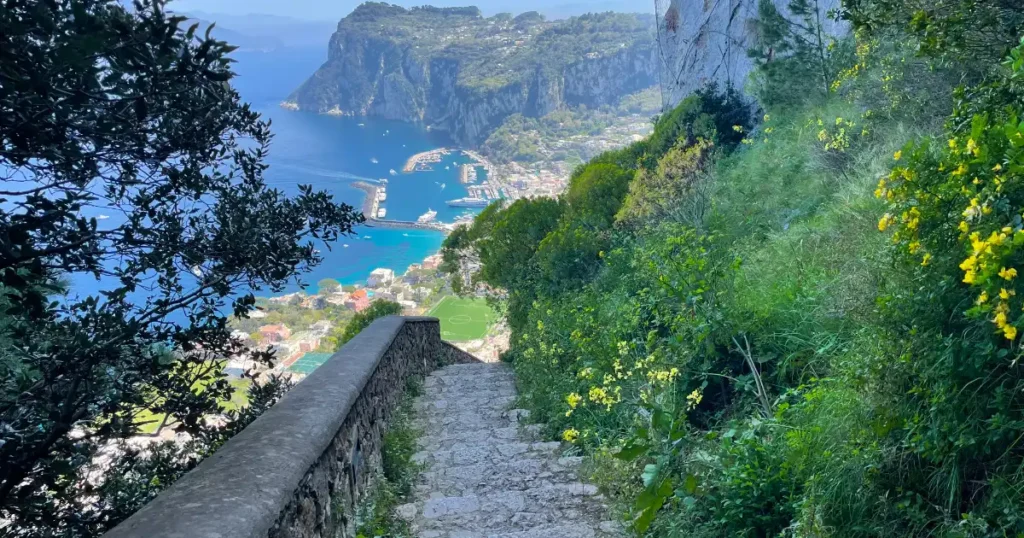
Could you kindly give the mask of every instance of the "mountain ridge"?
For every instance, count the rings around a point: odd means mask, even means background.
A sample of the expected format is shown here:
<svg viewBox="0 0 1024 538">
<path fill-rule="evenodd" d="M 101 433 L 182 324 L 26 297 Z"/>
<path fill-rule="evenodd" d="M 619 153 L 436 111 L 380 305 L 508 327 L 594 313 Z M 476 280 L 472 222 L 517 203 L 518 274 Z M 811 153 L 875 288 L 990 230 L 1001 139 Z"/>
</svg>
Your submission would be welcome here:
<svg viewBox="0 0 1024 538">
<path fill-rule="evenodd" d="M 410 9 L 383 3 L 364 3 L 340 21 L 328 47 L 328 60 L 286 100 L 290 108 L 340 115 L 369 116 L 420 122 L 449 133 L 458 144 L 477 145 L 509 115 L 541 116 L 560 108 L 612 104 L 623 96 L 656 84 L 658 69 L 653 17 L 634 14 L 600 13 L 549 22 L 536 11 L 515 16 L 503 13 L 485 19 L 477 7 L 439 8 L 428 6 Z"/>
</svg>

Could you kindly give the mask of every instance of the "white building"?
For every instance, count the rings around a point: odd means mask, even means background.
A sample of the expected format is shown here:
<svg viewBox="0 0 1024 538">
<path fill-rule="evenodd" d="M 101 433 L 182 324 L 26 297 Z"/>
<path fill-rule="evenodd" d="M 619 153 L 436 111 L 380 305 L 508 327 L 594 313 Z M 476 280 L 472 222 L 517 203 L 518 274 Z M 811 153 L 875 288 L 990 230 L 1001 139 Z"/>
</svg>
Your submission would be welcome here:
<svg viewBox="0 0 1024 538">
<path fill-rule="evenodd" d="M 367 285 L 370 287 L 377 287 L 390 285 L 393 282 L 395 275 L 393 270 L 384 268 L 379 268 L 372 271 L 367 281 Z"/>
</svg>

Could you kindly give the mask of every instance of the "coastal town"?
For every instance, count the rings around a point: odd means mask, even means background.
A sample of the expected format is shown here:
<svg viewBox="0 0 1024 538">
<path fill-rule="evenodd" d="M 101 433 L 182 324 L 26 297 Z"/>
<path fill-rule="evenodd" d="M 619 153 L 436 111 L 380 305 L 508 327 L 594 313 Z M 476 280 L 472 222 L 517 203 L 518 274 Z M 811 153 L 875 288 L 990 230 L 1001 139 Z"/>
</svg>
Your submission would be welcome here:
<svg viewBox="0 0 1024 538">
<path fill-rule="evenodd" d="M 388 268 L 373 269 L 364 282 L 351 285 L 321 286 L 316 293 L 299 292 L 259 300 L 260 310 L 254 311 L 247 320 L 235 320 L 237 336 L 258 347 L 269 347 L 275 352 L 276 364 L 262 372 L 260 376 L 283 375 L 299 380 L 328 359 L 333 351 L 331 336 L 355 315 L 366 310 L 376 301 L 391 301 L 400 305 L 404 315 L 426 315 L 443 300 L 454 295 L 448 275 L 440 271 L 441 254 L 432 254 L 419 263 L 411 264 L 402 274 Z M 470 196 L 449 201 L 452 207 L 483 207 L 495 201 L 509 203 L 517 199 L 559 195 L 564 191 L 576 162 L 566 154 L 590 156 L 636 142 L 651 131 L 651 122 L 642 112 L 621 116 L 597 134 L 582 134 L 555 140 L 527 132 L 538 146 L 540 158 L 532 162 L 509 161 L 496 163 L 477 150 L 448 148 L 438 148 L 410 155 L 402 168 L 402 175 L 432 170 L 458 155 L 465 162 L 457 164 L 458 178 Z M 362 208 L 368 226 L 410 229 L 428 229 L 448 232 L 471 221 L 472 215 L 460 217 L 453 222 L 442 222 L 437 219 L 437 212 L 429 209 L 414 222 L 387 218 L 388 180 L 383 178 L 375 181 L 355 181 L 351 184 L 365 193 Z M 479 357 L 496 360 L 508 346 L 508 331 L 501 323 L 489 325 L 481 336 L 453 343 Z M 240 357 L 229 362 L 228 373 L 250 371 L 253 366 Z M 481 301 L 490 291 L 479 287 L 472 295 Z M 473 266 L 462 269 L 472 273 Z"/>
</svg>

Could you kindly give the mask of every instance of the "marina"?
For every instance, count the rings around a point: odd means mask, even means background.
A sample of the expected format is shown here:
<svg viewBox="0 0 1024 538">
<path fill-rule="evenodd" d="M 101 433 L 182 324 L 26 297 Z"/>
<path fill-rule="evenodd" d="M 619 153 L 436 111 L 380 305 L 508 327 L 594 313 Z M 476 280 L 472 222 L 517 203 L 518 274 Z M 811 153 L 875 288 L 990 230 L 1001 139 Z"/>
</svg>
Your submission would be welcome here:
<svg viewBox="0 0 1024 538">
<path fill-rule="evenodd" d="M 403 169 L 403 173 L 409 173 L 417 171 L 432 170 L 432 164 L 441 162 L 443 157 L 450 154 L 451 150 L 444 148 L 441 148 L 415 154 L 408 159 Z"/>
</svg>

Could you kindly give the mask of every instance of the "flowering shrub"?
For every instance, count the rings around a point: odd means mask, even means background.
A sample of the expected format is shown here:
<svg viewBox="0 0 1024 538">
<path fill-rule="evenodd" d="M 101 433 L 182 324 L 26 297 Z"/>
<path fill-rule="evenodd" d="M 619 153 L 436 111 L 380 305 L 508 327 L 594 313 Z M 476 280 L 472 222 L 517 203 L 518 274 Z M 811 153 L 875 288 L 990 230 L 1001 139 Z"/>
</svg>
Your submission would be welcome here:
<svg viewBox="0 0 1024 538">
<path fill-rule="evenodd" d="M 1007 340 L 1015 341 L 1024 323 L 1024 293 L 1017 273 L 1024 263 L 1024 163 L 1024 104 L 1019 99 L 1008 106 L 984 109 L 984 93 L 963 103 L 950 123 L 947 140 L 938 147 L 930 140 L 909 144 L 894 155 L 896 164 L 888 175 L 880 180 L 875 196 L 888 202 L 888 211 L 877 224 L 880 231 L 892 231 L 892 241 L 904 254 L 927 267 L 939 255 L 956 257 L 960 282 L 974 290 L 974 304 L 966 313 L 989 320 L 997 333 Z M 1008 62 L 1011 73 L 1008 84 L 1024 78 L 1024 47 L 1023 43 Z"/>
</svg>

